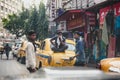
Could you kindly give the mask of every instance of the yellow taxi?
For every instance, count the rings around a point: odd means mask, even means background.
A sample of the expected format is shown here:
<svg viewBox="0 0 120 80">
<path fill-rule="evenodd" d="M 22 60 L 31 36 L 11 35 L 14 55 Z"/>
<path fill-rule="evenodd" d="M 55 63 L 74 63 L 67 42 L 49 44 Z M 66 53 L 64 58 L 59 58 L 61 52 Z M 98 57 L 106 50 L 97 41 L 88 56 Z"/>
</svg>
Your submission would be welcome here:
<svg viewBox="0 0 120 80">
<path fill-rule="evenodd" d="M 68 66 L 73 66 L 75 62 L 75 58 L 74 60 L 70 60 L 69 58 L 75 56 L 75 42 L 72 40 L 66 39 L 66 44 L 68 47 L 66 51 L 64 52 L 60 52 L 54 53 L 51 49 L 51 45 L 52 45 L 50 41 L 50 39 L 46 39 L 41 43 L 41 47 L 38 53 L 37 54 L 37 59 L 42 63 L 40 63 L 42 67 L 47 66 L 53 66 L 57 67 Z"/>
<path fill-rule="evenodd" d="M 21 61 L 21 63 L 25 64 L 25 60 L 26 52 L 25 52 L 27 45 L 26 46 L 27 42 L 28 41 L 23 41 L 19 50 L 18 51 L 17 58 L 18 56 L 18 61 Z M 37 51 L 38 51 L 40 47 L 40 42 L 37 41 L 35 42 L 37 46 L 38 44 Z"/>
<path fill-rule="evenodd" d="M 100 69 L 105 72 L 116 72 L 120 73 L 120 58 L 118 57 L 114 58 L 107 58 L 100 61 Z"/>
</svg>

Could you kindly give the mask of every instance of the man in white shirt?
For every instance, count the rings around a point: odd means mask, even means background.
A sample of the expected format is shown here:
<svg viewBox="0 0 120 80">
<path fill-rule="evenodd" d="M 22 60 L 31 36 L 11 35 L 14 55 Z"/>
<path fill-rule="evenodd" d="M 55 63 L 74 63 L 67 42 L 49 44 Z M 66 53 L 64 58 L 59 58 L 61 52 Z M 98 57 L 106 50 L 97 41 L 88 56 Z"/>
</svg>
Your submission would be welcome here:
<svg viewBox="0 0 120 80">
<path fill-rule="evenodd" d="M 30 31 L 28 34 L 28 40 L 26 50 L 26 65 L 27 69 L 31 72 L 35 72 L 36 70 L 36 49 L 35 45 L 36 33 L 34 31 Z"/>
</svg>

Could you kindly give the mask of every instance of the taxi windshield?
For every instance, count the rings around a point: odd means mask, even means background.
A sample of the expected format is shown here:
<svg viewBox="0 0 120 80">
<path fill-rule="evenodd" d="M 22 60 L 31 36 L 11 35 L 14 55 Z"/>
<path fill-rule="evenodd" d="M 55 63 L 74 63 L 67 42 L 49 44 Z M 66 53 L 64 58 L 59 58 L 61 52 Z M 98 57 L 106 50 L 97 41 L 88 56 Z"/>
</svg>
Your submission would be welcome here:
<svg viewBox="0 0 120 80">
<path fill-rule="evenodd" d="M 70 51 L 75 51 L 75 46 L 73 44 L 67 43 L 66 45 L 68 46 L 67 50 Z"/>
</svg>

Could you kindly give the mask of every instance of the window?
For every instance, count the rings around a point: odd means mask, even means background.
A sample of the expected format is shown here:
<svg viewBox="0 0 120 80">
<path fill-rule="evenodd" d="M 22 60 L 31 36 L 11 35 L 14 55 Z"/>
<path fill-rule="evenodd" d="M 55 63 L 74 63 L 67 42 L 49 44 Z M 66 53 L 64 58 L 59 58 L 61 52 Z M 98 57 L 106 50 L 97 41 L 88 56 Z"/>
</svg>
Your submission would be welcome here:
<svg viewBox="0 0 120 80">
<path fill-rule="evenodd" d="M 5 9 L 3 8 L 5 7 L 1 6 L 1 10 Z"/>
<path fill-rule="evenodd" d="M 45 48 L 45 42 L 46 41 L 42 42 L 41 47 L 42 50 L 46 49 Z"/>
<path fill-rule="evenodd" d="M 5 7 L 6 13 L 8 11 L 7 7 L 6 9 Z"/>
<path fill-rule="evenodd" d="M 68 46 L 67 50 L 70 51 L 75 51 L 75 46 L 72 44 L 67 43 L 66 45 Z"/>
</svg>

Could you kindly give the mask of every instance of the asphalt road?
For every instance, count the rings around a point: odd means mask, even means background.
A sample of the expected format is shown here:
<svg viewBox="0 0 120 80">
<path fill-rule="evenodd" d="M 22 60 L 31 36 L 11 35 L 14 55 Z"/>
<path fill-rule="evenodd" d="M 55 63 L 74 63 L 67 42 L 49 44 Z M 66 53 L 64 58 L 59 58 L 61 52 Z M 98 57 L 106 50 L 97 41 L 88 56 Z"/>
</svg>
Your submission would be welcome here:
<svg viewBox="0 0 120 80">
<path fill-rule="evenodd" d="M 6 60 L 5 54 L 3 57 L 3 60 L 0 60 L 0 80 L 120 80 L 119 75 L 120 74 L 115 75 L 113 74 L 109 74 L 109 75 L 102 72 L 102 71 L 91 68 L 85 67 L 56 67 L 42 68 L 37 71 L 38 72 L 33 73 L 29 73 L 26 68 L 25 65 L 23 65 L 19 63 L 10 56 L 10 60 Z"/>
</svg>

